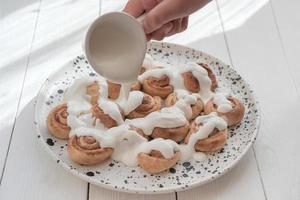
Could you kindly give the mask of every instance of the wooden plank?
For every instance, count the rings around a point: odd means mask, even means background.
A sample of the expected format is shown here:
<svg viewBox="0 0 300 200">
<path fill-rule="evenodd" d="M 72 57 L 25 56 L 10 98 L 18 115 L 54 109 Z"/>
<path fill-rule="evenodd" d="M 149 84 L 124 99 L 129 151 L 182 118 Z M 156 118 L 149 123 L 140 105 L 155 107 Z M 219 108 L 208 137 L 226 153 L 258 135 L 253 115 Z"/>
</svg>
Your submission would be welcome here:
<svg viewBox="0 0 300 200">
<path fill-rule="evenodd" d="M 162 194 L 148 195 L 134 194 L 130 194 L 114 191 L 103 189 L 96 186 L 91 185 L 90 190 L 89 200 L 105 200 L 109 199 L 114 200 L 128 200 L 126 199 L 135 200 L 157 200 L 155 199 L 164 200 L 176 200 L 176 197 L 174 192 L 169 194 Z"/>
<path fill-rule="evenodd" d="M 178 199 L 210 199 L 214 200 L 221 199 L 223 200 L 228 199 L 232 200 L 241 198 L 241 195 L 245 199 L 265 199 L 258 171 L 254 154 L 252 149 L 240 162 L 234 169 L 219 179 L 200 187 L 194 189 L 190 191 L 178 192 Z M 221 33 L 216 34 L 212 34 L 212 36 L 202 38 L 199 41 L 193 42 L 191 46 L 201 50 L 204 49 L 210 49 L 210 53 L 215 56 L 218 57 L 228 63 L 231 60 L 230 55 L 227 50 L 226 42 L 225 38 L 223 34 L 223 30 L 220 19 L 218 15 L 218 11 L 215 2 L 211 3 L 214 5 L 215 11 L 210 13 L 215 13 L 216 16 L 214 20 L 210 20 L 219 23 L 218 27 L 221 29 Z M 200 17 L 199 21 L 202 21 Z"/>
<path fill-rule="evenodd" d="M 46 151 L 42 148 L 41 144 L 39 144 L 35 134 L 35 128 L 33 122 L 34 108 L 33 104 L 34 102 L 32 99 L 19 114 L 16 125 L 11 146 L 11 150 L 4 175 L 0 193 L 0 199 L 21 199 L 28 200 L 51 199 L 82 200 L 86 198 L 87 184 L 84 182 L 67 173 L 52 160 Z"/>
<path fill-rule="evenodd" d="M 299 29 L 300 19 L 299 10 L 300 6 L 300 2 L 296 0 L 291 0 L 287 2 L 282 0 L 278 0 L 274 1 L 271 1 L 271 5 L 273 10 L 274 18 L 275 16 L 276 27 L 280 37 L 285 57 L 286 57 L 288 66 L 290 73 L 293 78 L 299 97 L 300 95 L 300 69 L 298 60 L 300 49 L 299 45 L 300 37 L 300 27 Z"/>
<path fill-rule="evenodd" d="M 87 183 L 67 173 L 55 163 L 38 143 L 35 137 L 35 130 L 33 126 L 33 99 L 41 85 L 51 72 L 59 68 L 64 64 L 72 59 L 76 56 L 82 53 L 81 48 L 82 37 L 87 26 L 99 13 L 99 0 L 81 1 L 72 1 L 66 0 L 58 1 L 44 0 L 41 4 L 41 8 L 30 60 L 26 78 L 24 85 L 23 95 L 20 104 L 20 111 L 17 120 L 11 144 L 10 152 L 1 187 L 1 199 L 67 199 L 78 200 L 86 199 L 87 193 Z"/>
<path fill-rule="evenodd" d="M 7 153 L 10 142 L 10 138 L 13 128 L 23 83 L 23 81 L 30 52 L 32 40 L 34 33 L 36 20 L 38 15 L 39 4 L 39 0 L 25 0 L 20 3 L 9 0 L 0 0 L 0 47 L 0 105 L 1 109 L 0 126 L 0 183 Z"/>
<path fill-rule="evenodd" d="M 297 123 L 300 111 L 299 97 L 295 88 L 294 81 L 291 77 L 282 47 L 273 16 L 271 6 L 269 2 L 254 11 L 252 16 L 246 21 L 238 26 L 232 26 L 239 17 L 236 6 L 241 0 L 218 0 L 223 21 L 224 26 L 227 31 L 226 34 L 233 63 L 245 78 L 248 79 L 259 98 L 263 114 L 261 129 L 258 139 L 255 145 L 255 150 L 257 157 L 258 165 L 265 190 L 267 199 L 299 199 L 300 194 L 299 189 L 300 184 L 299 179 L 300 172 L 299 170 L 300 158 L 297 154 L 298 148 L 298 142 L 300 138 Z M 254 4 L 261 4 L 263 1 L 244 0 L 245 8 L 240 12 L 245 14 L 245 10 L 255 8 Z M 287 1 L 284 5 L 288 5 Z M 292 12 L 291 10 L 286 12 Z"/>
<path fill-rule="evenodd" d="M 242 196 L 244 200 L 253 200 L 251 199 L 261 200 L 265 199 L 263 193 L 260 182 L 259 181 L 259 177 L 255 162 L 253 151 L 251 150 L 241 161 L 238 165 L 225 175 L 222 177 L 212 182 L 197 188 L 184 192 L 178 192 L 178 199 L 201 200 L 227 200 L 240 200 Z"/>
</svg>

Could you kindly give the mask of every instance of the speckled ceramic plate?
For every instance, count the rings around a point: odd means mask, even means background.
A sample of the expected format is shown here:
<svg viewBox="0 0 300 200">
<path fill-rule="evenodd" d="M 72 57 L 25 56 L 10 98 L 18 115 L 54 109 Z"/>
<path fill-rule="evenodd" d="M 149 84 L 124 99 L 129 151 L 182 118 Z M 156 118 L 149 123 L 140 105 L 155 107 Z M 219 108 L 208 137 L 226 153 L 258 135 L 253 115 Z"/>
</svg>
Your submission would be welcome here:
<svg viewBox="0 0 300 200">
<path fill-rule="evenodd" d="M 154 59 L 166 64 L 175 64 L 179 62 L 195 61 L 209 64 L 212 68 L 217 76 L 219 84 L 226 87 L 243 101 L 246 109 L 244 120 L 240 124 L 229 130 L 230 134 L 227 143 L 223 149 L 216 153 L 208 155 L 208 159 L 203 162 L 197 162 L 192 160 L 188 162 L 179 163 L 168 171 L 157 175 L 151 175 L 144 171 L 138 167 L 128 167 L 121 163 L 111 160 L 95 166 L 89 167 L 79 165 L 73 162 L 68 158 L 66 141 L 57 139 L 51 136 L 46 127 L 46 119 L 48 114 L 51 109 L 62 101 L 65 90 L 70 86 L 75 79 L 86 76 L 96 76 L 95 72 L 93 71 L 84 57 L 80 56 L 50 76 L 43 85 L 37 97 L 35 112 L 35 123 L 37 131 L 37 137 L 49 154 L 55 159 L 56 163 L 68 171 L 82 179 L 105 188 L 127 192 L 136 193 L 163 193 L 189 189 L 213 180 L 221 176 L 233 167 L 245 154 L 255 140 L 258 130 L 260 119 L 258 105 L 249 86 L 237 72 L 227 65 L 215 58 L 199 51 L 189 48 L 173 44 L 154 42 L 148 44 L 148 52 L 152 55 Z"/>
</svg>

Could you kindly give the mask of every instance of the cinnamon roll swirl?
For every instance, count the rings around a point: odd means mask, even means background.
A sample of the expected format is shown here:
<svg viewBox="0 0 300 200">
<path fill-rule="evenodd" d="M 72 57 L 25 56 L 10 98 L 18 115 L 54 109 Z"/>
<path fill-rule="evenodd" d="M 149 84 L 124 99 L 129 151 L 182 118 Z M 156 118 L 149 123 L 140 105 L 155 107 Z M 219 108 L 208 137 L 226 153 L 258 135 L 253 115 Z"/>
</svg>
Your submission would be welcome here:
<svg viewBox="0 0 300 200">
<path fill-rule="evenodd" d="M 131 91 L 140 91 L 142 87 L 141 83 L 138 81 L 134 83 L 131 85 Z"/>
<path fill-rule="evenodd" d="M 232 108 L 232 109 L 227 112 L 225 112 L 218 110 L 218 105 L 215 104 L 213 99 L 210 100 L 205 104 L 204 109 L 204 113 L 207 114 L 211 113 L 212 112 L 217 112 L 219 116 L 223 117 L 227 122 L 229 127 L 237 124 L 242 121 L 245 112 L 245 108 L 242 102 L 236 98 L 231 96 L 227 97 L 227 99 L 231 104 Z"/>
<path fill-rule="evenodd" d="M 190 118 L 188 119 L 190 120 L 194 119 L 198 116 L 199 116 L 202 111 L 204 107 L 204 104 L 200 98 L 197 98 L 196 102 L 195 103 L 191 105 L 191 109 L 192 113 Z M 177 94 L 176 92 L 172 92 L 165 100 L 165 106 L 170 107 L 176 104 L 176 101 L 177 103 L 179 99 Z"/>
<path fill-rule="evenodd" d="M 208 74 L 208 76 L 210 79 L 212 83 L 211 88 L 212 91 L 216 91 L 215 90 L 218 86 L 217 80 L 215 75 L 210 67 L 206 64 L 202 63 L 198 63 L 199 65 L 203 67 L 203 68 L 207 70 Z"/>
<path fill-rule="evenodd" d="M 98 164 L 109 158 L 113 152 L 113 148 L 102 148 L 98 142 L 91 136 L 82 136 L 78 137 L 74 135 L 69 139 L 68 144 L 68 153 L 71 159 L 75 162 L 79 164 L 86 165 L 93 165 Z"/>
<path fill-rule="evenodd" d="M 127 116 L 127 118 L 131 119 L 136 118 L 140 118 L 144 117 L 152 112 L 156 111 L 161 109 L 162 105 L 162 101 L 161 97 L 157 96 L 155 96 L 153 97 L 145 93 L 144 92 L 144 96 L 141 105 L 140 105 L 134 110 L 130 112 Z"/>
<path fill-rule="evenodd" d="M 189 123 L 188 123 L 183 126 L 171 128 L 162 128 L 158 127 L 154 128 L 154 129 L 151 135 L 152 138 L 157 138 L 170 139 L 176 142 L 180 142 L 181 141 L 185 138 L 188 133 L 189 129 Z"/>
<path fill-rule="evenodd" d="M 68 139 L 69 137 L 70 128 L 67 123 L 67 119 L 68 115 L 67 110 L 67 104 L 57 105 L 54 109 L 50 110 L 52 111 L 48 114 L 47 121 L 47 125 L 48 129 L 53 136 L 60 139 Z"/>
<path fill-rule="evenodd" d="M 121 84 L 110 82 L 112 81 L 107 81 L 108 85 L 108 97 L 111 99 L 116 100 L 119 96 L 121 88 Z"/>
<path fill-rule="evenodd" d="M 151 76 L 144 80 L 142 84 L 143 91 L 148 94 L 152 96 L 159 96 L 162 98 L 166 98 L 169 94 L 173 92 L 174 89 L 172 85 L 170 85 L 170 80 L 168 76 L 166 75 L 164 75 L 160 77 L 159 78 Z"/>
<path fill-rule="evenodd" d="M 209 135 L 207 138 L 201 139 L 197 141 L 194 147 L 196 151 L 205 152 L 215 152 L 221 149 L 225 144 L 227 140 L 227 137 L 228 133 L 227 129 L 221 130 L 219 130 L 215 128 Z M 199 131 L 199 129 L 201 129 L 203 124 L 201 123 L 199 124 L 195 122 L 197 121 L 193 121 L 191 124 L 189 133 L 185 139 L 185 143 L 188 143 L 191 135 Z"/>
<path fill-rule="evenodd" d="M 139 128 L 132 125 L 129 125 L 129 130 L 133 130 L 134 131 L 141 136 L 148 140 L 149 140 L 149 136 L 144 133 L 142 129 Z"/>
<path fill-rule="evenodd" d="M 173 157 L 169 159 L 164 158 L 162 154 L 158 151 L 157 150 L 153 150 L 149 153 L 151 154 L 141 153 L 139 153 L 138 156 L 138 162 L 141 167 L 146 171 L 153 174 L 159 173 L 164 171 L 170 168 L 176 164 L 180 158 L 180 152 L 175 152 Z"/>
<path fill-rule="evenodd" d="M 90 101 L 92 105 L 97 104 L 97 101 L 99 97 L 99 86 L 97 82 L 95 80 L 95 82 L 88 86 L 86 90 L 86 94 L 90 96 Z"/>
<path fill-rule="evenodd" d="M 93 105 L 91 109 L 91 112 L 96 119 L 100 120 L 100 122 L 105 126 L 103 127 L 109 128 L 116 127 L 118 125 L 117 121 L 112 118 L 109 114 L 105 114 L 103 110 L 104 109 L 102 109 L 96 104 L 97 105 Z M 120 112 L 123 118 L 123 114 L 120 110 Z"/>
<path fill-rule="evenodd" d="M 183 79 L 184 85 L 187 90 L 194 93 L 198 93 L 201 89 L 201 85 L 199 83 L 197 79 L 193 74 L 193 73 L 189 71 L 181 74 L 181 75 Z M 218 85 L 217 84 L 217 80 L 215 75 L 212 70 L 211 70 L 207 64 L 200 63 L 199 66 L 200 67 L 202 67 L 207 71 L 209 79 L 211 80 L 211 90 L 214 91 Z"/>
<path fill-rule="evenodd" d="M 86 92 L 91 98 L 91 104 L 93 105 L 97 104 L 97 100 L 98 100 L 100 93 L 99 95 L 99 90 L 101 90 L 96 80 L 95 82 L 88 86 L 87 88 L 87 92 Z M 107 81 L 107 85 L 108 95 L 109 98 L 114 100 L 118 98 L 120 93 L 121 86 L 120 84 L 111 82 L 112 81 Z"/>
</svg>

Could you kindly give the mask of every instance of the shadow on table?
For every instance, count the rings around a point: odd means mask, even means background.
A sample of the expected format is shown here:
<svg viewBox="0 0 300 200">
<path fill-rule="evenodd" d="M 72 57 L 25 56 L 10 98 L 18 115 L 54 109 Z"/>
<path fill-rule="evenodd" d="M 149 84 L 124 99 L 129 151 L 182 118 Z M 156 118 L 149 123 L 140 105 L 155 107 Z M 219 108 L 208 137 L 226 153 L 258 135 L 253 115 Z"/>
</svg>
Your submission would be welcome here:
<svg viewBox="0 0 300 200">
<path fill-rule="evenodd" d="M 22 199 L 37 199 L 42 199 L 44 194 L 45 195 L 54 197 L 48 199 L 57 199 L 57 194 L 62 193 L 62 196 L 69 196 L 68 192 L 72 191 L 82 196 L 83 200 L 86 196 L 87 183 L 79 179 L 68 174 L 63 168 L 59 167 L 42 146 L 37 136 L 34 124 L 34 99 L 32 99 L 20 112 L 17 118 L 14 132 L 12 138 L 8 156 L 1 185 L 1 195 L 11 197 L 20 194 L 10 194 L 14 187 L 21 190 Z M 14 198 L 3 198 L 6 199 L 21 199 L 21 198 Z M 37 196 L 41 196 L 41 198 L 36 198 Z"/>
</svg>

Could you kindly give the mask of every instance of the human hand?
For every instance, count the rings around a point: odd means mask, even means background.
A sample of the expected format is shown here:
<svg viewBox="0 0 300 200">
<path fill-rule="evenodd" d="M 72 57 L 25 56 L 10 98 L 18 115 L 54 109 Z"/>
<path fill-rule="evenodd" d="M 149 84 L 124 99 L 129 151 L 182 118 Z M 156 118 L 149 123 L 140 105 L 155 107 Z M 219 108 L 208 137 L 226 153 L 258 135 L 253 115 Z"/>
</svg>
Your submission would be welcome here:
<svg viewBox="0 0 300 200">
<path fill-rule="evenodd" d="M 124 12 L 126 12 L 137 18 L 141 15 L 146 12 L 146 15 L 143 21 L 143 27 L 148 39 L 162 40 L 165 37 L 170 36 L 183 31 L 187 29 L 188 25 L 188 18 L 190 14 L 196 11 L 206 5 L 210 0 L 129 0 L 124 8 Z"/>
</svg>

